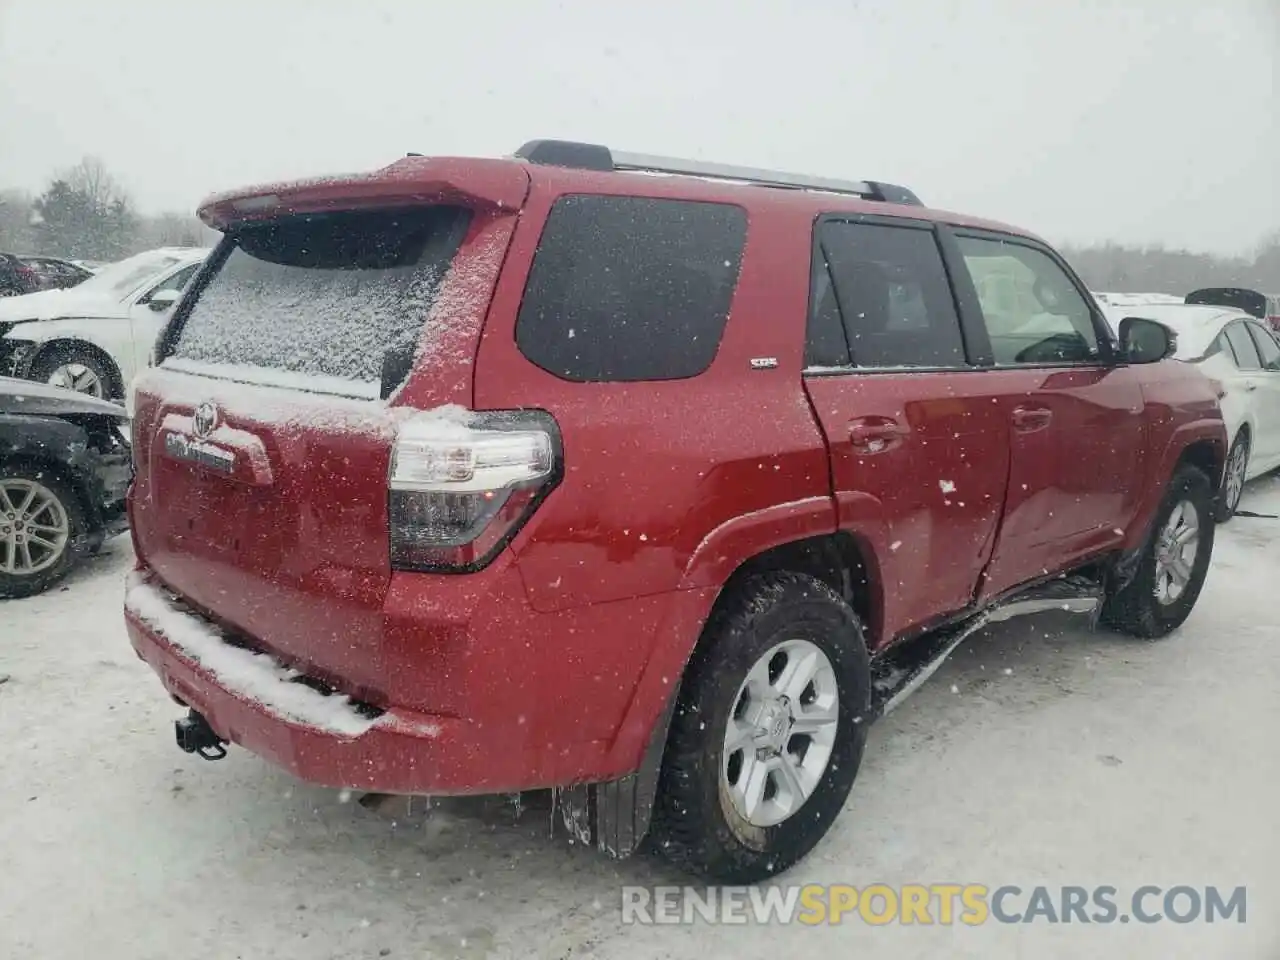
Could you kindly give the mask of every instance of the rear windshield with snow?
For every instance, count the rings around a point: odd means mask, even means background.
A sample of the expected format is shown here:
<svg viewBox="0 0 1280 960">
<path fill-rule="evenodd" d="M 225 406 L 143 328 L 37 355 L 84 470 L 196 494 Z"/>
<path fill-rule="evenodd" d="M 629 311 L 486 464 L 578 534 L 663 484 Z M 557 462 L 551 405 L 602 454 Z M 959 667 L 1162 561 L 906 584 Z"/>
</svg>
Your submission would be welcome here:
<svg viewBox="0 0 1280 960">
<path fill-rule="evenodd" d="M 709 367 L 719 347 L 736 282 L 748 225 L 744 209 L 728 204 L 631 197 L 572 195 L 558 199 L 549 216 L 537 250 L 517 320 L 516 338 L 519 349 L 531 362 L 563 378 L 579 382 L 667 380 L 697 376 Z"/>
<path fill-rule="evenodd" d="M 207 366 L 205 372 L 253 381 L 376 397 L 382 392 L 384 363 L 405 371 L 441 282 L 464 237 L 470 216 L 466 209 L 438 206 L 403 211 L 349 212 L 296 217 L 240 229 L 217 258 L 221 262 L 175 329 L 168 356 L 187 368 Z"/>
</svg>

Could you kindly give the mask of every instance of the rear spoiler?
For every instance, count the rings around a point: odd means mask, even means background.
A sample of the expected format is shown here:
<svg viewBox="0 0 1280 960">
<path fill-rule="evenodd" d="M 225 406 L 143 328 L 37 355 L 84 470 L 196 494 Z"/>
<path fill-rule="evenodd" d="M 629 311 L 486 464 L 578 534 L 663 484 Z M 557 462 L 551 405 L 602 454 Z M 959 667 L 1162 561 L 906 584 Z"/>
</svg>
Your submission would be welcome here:
<svg viewBox="0 0 1280 960">
<path fill-rule="evenodd" d="M 1268 297 L 1260 292 L 1243 288 L 1204 288 L 1188 294 L 1184 300 L 1188 304 L 1205 305 L 1227 307 L 1241 310 L 1259 319 L 1265 320 L 1268 316 Z"/>
<path fill-rule="evenodd" d="M 199 204 L 198 217 L 211 228 L 224 232 L 240 223 L 268 220 L 291 215 L 361 209 L 391 208 L 419 204 L 454 204 L 478 210 L 499 209 L 520 210 L 529 190 L 530 177 L 521 164 L 500 160 L 465 158 L 432 158 L 409 156 L 375 172 L 278 183 L 250 189 L 215 194 Z"/>
</svg>

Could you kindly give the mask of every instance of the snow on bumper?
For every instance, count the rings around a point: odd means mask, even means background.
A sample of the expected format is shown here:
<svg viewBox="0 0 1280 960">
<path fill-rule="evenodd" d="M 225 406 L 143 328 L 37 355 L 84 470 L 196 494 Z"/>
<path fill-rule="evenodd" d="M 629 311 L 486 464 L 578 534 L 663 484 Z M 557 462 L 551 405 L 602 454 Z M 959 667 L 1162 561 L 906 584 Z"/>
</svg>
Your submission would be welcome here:
<svg viewBox="0 0 1280 960">
<path fill-rule="evenodd" d="M 273 762 L 302 779 L 322 785 L 378 792 L 408 794 L 485 793 L 519 789 L 523 771 L 514 770 L 471 724 L 457 718 L 435 717 L 394 707 L 374 717 L 340 694 L 325 694 L 297 681 L 298 674 L 269 656 L 230 644 L 216 626 L 184 606 L 155 582 L 136 572 L 130 577 L 125 600 L 125 621 L 134 651 L 157 673 L 170 694 L 203 715 L 219 736 Z"/>
<path fill-rule="evenodd" d="M 335 694 L 328 695 L 298 682 L 299 673 L 282 665 L 267 655 L 229 644 L 212 624 L 186 611 L 157 587 L 135 575 L 130 580 L 125 599 L 126 611 L 167 640 L 175 652 L 200 667 L 227 690 L 257 705 L 268 715 L 340 737 L 357 737 L 372 728 L 377 719 L 360 712 L 348 697 Z"/>
</svg>

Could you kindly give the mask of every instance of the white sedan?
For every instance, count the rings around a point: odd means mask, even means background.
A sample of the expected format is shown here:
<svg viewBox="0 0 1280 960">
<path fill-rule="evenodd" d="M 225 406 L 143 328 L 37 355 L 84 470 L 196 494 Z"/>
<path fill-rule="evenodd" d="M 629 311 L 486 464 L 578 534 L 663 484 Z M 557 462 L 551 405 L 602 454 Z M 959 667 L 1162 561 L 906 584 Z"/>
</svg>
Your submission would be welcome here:
<svg viewBox="0 0 1280 960">
<path fill-rule="evenodd" d="M 0 374 L 45 382 L 106 399 L 123 399 L 134 376 L 145 367 L 157 336 L 181 294 L 211 251 L 201 248 L 165 248 L 148 251 L 107 266 L 74 288 L 50 290 L 0 300 Z"/>
<path fill-rule="evenodd" d="M 1237 509 L 1245 482 L 1280 467 L 1280 342 L 1266 324 L 1240 310 L 1215 306 L 1151 303 L 1123 308 L 1104 304 L 1104 310 L 1114 329 L 1125 315 L 1139 316 L 1161 322 L 1177 333 L 1177 359 L 1196 365 L 1209 377 L 1222 384 L 1221 408 L 1231 441 L 1220 503 L 1220 520 L 1229 519 Z"/>
</svg>

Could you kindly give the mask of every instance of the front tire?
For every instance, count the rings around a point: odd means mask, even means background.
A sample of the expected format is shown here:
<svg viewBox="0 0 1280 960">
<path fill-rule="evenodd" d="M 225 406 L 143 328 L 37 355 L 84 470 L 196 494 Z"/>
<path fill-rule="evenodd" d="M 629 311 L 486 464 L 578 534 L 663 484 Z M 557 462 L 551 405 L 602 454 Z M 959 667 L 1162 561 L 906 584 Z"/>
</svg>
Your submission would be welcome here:
<svg viewBox="0 0 1280 960">
<path fill-rule="evenodd" d="M 758 883 L 793 866 L 817 844 L 840 812 L 852 786 L 863 755 L 870 702 L 869 663 L 862 626 L 850 606 L 825 583 L 803 574 L 780 572 L 755 576 L 736 586 L 713 616 L 683 680 L 666 747 L 654 819 L 653 839 L 675 865 L 714 882 L 738 884 Z"/>
<path fill-rule="evenodd" d="M 122 393 L 117 372 L 112 365 L 108 364 L 93 350 L 71 343 L 56 346 L 41 353 L 32 364 L 29 376 L 32 380 L 68 389 L 101 399 L 111 400 L 119 397 Z"/>
<path fill-rule="evenodd" d="M 1224 524 L 1235 515 L 1241 499 L 1246 478 L 1251 447 L 1249 435 L 1246 430 L 1241 429 L 1232 444 L 1224 471 L 1222 490 L 1218 502 L 1217 521 Z"/>
<path fill-rule="evenodd" d="M 1211 558 L 1215 529 L 1213 488 L 1209 479 L 1200 469 L 1183 465 L 1176 470 L 1165 494 L 1134 576 L 1128 584 L 1108 597 L 1102 612 L 1103 621 L 1121 632 L 1148 639 L 1163 637 L 1178 627 L 1187 619 L 1197 600 L 1206 578 Z"/>
<path fill-rule="evenodd" d="M 46 468 L 30 464 L 0 465 L 0 599 L 28 597 L 49 589 L 67 574 L 75 562 L 75 545 L 84 527 L 83 515 L 74 493 L 61 479 Z"/>
</svg>

